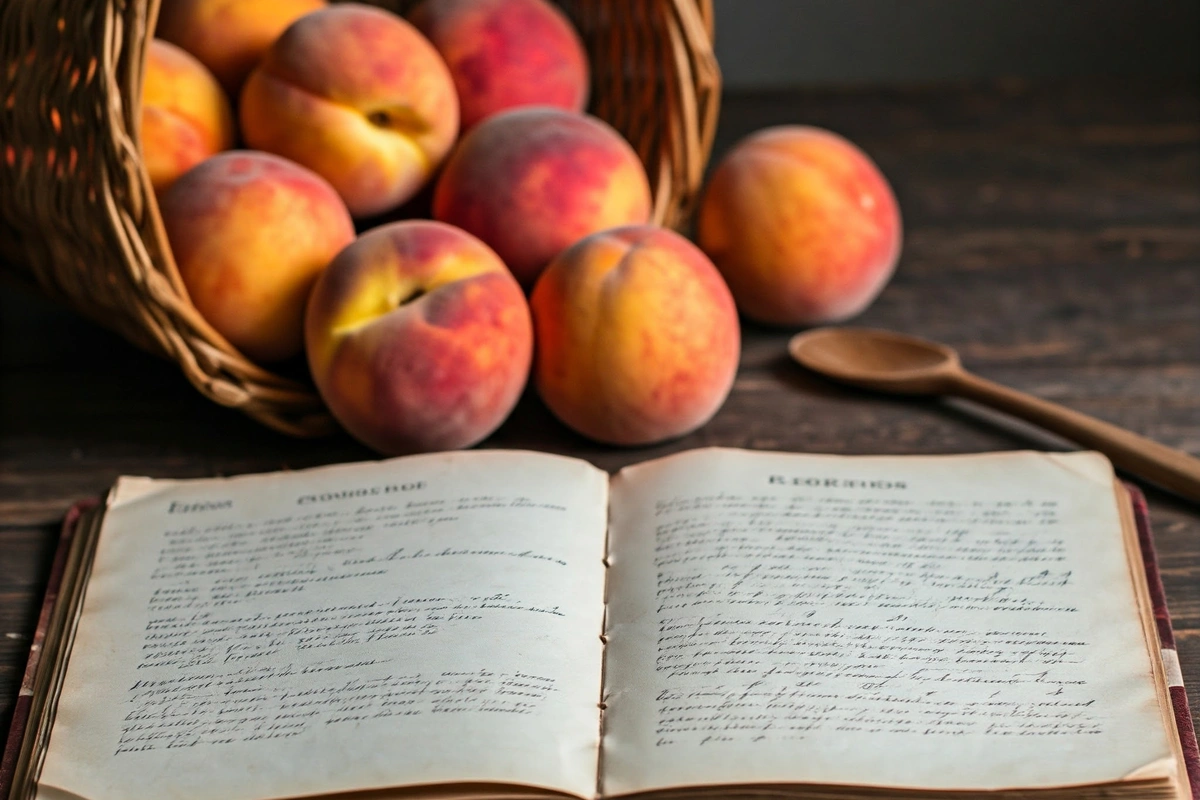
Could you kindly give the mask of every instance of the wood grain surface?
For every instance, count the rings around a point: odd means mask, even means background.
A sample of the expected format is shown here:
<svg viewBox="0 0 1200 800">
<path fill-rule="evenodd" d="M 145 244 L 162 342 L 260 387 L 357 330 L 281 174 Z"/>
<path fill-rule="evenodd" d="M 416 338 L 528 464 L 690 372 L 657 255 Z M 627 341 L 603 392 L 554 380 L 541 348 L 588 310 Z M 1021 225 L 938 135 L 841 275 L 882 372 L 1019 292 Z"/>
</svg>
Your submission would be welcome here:
<svg viewBox="0 0 1200 800">
<path fill-rule="evenodd" d="M 985 377 L 1076 408 L 1191 453 L 1200 455 L 1200 90 L 1186 82 L 1013 83 L 904 90 L 795 91 L 726 97 L 716 154 L 741 136 L 766 125 L 805 122 L 848 135 L 875 159 L 894 185 L 905 216 L 906 241 L 898 273 L 880 298 L 857 322 L 933 338 L 958 348 L 967 366 Z M 371 458 L 373 454 L 344 436 L 312 441 L 287 439 L 200 397 L 172 366 L 16 286 L 0 282 L 0 731 L 6 728 L 60 521 L 72 501 L 102 493 L 120 473 L 180 477 L 240 473 Z M 837 387 L 792 366 L 784 351 L 790 332 L 745 325 L 742 364 L 730 400 L 708 426 L 684 439 L 656 447 L 624 451 L 590 443 L 562 428 L 531 393 L 487 446 L 532 448 L 582 456 L 607 469 L 691 447 L 713 445 L 836 453 L 945 453 L 1069 445 L 969 403 L 890 398 Z M 1149 489 L 1151 515 L 1192 707 L 1200 707 L 1200 508 Z"/>
</svg>

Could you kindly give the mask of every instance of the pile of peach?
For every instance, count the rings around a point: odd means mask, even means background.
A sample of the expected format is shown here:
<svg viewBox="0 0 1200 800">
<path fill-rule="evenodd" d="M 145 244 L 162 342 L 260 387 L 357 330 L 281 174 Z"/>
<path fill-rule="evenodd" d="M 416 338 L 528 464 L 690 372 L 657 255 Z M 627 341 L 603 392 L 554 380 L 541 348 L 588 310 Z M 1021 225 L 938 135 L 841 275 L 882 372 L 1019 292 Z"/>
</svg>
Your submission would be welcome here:
<svg viewBox="0 0 1200 800">
<path fill-rule="evenodd" d="M 779 326 L 843 320 L 865 308 L 884 286 L 900 253 L 900 213 L 886 181 L 863 152 L 831 132 L 794 126 L 764 130 L 737 145 L 714 171 L 697 219 L 698 245 L 650 223 L 652 194 L 642 161 L 614 129 L 586 113 L 590 72 L 582 43 L 565 16 L 545 0 L 425 0 L 405 19 L 371 6 L 316 0 L 164 0 L 144 80 L 141 144 L 174 256 L 192 303 L 215 331 L 248 357 L 265 365 L 305 355 L 317 389 L 335 417 L 356 438 L 386 455 L 463 447 L 482 441 L 507 418 L 531 376 L 549 409 L 568 426 L 599 441 L 643 445 L 691 432 L 714 415 L 731 389 L 740 351 L 738 314 Z M 432 206 L 432 220 L 406 219 L 422 198 Z"/>
</svg>

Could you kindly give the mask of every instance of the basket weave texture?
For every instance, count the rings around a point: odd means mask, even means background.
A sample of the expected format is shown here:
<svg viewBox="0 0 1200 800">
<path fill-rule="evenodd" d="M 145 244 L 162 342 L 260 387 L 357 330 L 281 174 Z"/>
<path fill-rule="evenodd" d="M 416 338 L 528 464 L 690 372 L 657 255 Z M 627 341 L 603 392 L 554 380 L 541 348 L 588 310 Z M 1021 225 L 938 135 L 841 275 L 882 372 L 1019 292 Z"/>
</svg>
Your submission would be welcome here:
<svg viewBox="0 0 1200 800">
<path fill-rule="evenodd" d="M 157 15 L 158 0 L 6 0 L 0 4 L 0 252 L 0 261 L 39 287 L 138 346 L 176 361 L 190 382 L 215 402 L 238 409 L 273 428 L 299 437 L 331 432 L 334 424 L 311 386 L 252 364 L 209 326 L 193 308 L 173 260 L 139 149 L 140 96 L 147 47 Z M 574 22 L 587 47 L 593 76 L 591 111 L 620 130 L 644 160 L 654 193 L 653 222 L 674 227 L 682 223 L 695 200 L 716 128 L 721 80 L 712 51 L 712 0 L 562 0 L 558 3 Z M 373 3 L 403 14 L 416 0 Z"/>
</svg>

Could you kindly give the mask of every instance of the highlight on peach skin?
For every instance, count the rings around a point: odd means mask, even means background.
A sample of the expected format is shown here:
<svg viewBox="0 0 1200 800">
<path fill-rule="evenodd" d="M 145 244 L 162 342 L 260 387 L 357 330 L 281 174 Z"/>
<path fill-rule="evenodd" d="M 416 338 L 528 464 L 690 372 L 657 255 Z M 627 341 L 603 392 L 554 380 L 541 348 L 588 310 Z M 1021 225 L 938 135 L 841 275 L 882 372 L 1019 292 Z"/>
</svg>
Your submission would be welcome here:
<svg viewBox="0 0 1200 800">
<path fill-rule="evenodd" d="M 674 232 L 652 226 L 628 226 L 594 234 L 565 251 L 544 271 L 531 296 L 537 344 L 534 371 L 535 385 L 549 409 L 569 427 L 595 440 L 620 445 L 645 445 L 685 435 L 708 421 L 719 409 L 732 387 L 740 351 L 739 323 L 732 296 L 713 265 L 698 248 Z"/>
<path fill-rule="evenodd" d="M 196 59 L 185 51 L 165 41 L 154 39 L 149 42 L 143 85 L 141 119 L 141 152 L 155 192 L 160 193 L 170 186 L 179 176 L 206 158 L 234 146 L 234 130 L 232 112 L 224 92 L 209 71 Z"/>
<path fill-rule="evenodd" d="M 531 287 L 550 259 L 583 237 L 614 226 L 647 223 L 651 210 L 651 194 L 645 170 L 633 149 L 616 131 L 595 117 L 544 107 L 526 107 L 487 118 L 464 137 L 448 161 L 434 191 L 433 217 L 473 233 L 493 248 L 525 287 Z"/>
<path fill-rule="evenodd" d="M 387 212 L 418 193 L 455 143 L 459 124 L 458 99 L 447 67 L 431 44 L 412 25 L 388 11 L 346 2 L 304 16 L 288 28 L 271 47 L 247 81 L 241 96 L 240 115 L 243 137 L 253 147 L 283 155 L 321 174 L 336 188 L 355 217 Z"/>
<path fill-rule="evenodd" d="M 586 107 L 590 81 L 589 63 L 581 39 L 566 16 L 546 0 L 426 0 L 409 14 L 410 21 L 432 42 L 446 62 L 454 79 L 460 102 L 462 129 L 467 130 L 491 114 L 521 106 L 544 105 L 580 112 Z"/>
<path fill-rule="evenodd" d="M 459 448 L 475 444 L 495 430 L 512 411 L 528 379 L 533 349 L 532 327 L 525 295 L 496 254 L 472 235 L 438 222 L 413 220 L 388 224 L 369 230 L 337 256 L 313 289 L 306 320 L 306 341 L 310 370 L 320 394 L 336 419 L 357 439 L 383 454 L 392 455 Z"/>
<path fill-rule="evenodd" d="M 739 142 L 719 163 L 703 195 L 697 223 L 698 242 L 725 277 L 741 311 L 749 318 L 776 325 L 793 326 L 838 322 L 859 314 L 875 299 L 891 277 L 900 254 L 902 235 L 899 207 L 887 181 L 869 157 L 849 141 L 829 131 L 803 126 L 783 126 L 760 131 Z"/>
<path fill-rule="evenodd" d="M 269 154 L 244 151 L 231 151 L 213 156 L 180 177 L 161 199 L 160 207 L 169 242 L 191 302 L 213 328 L 250 359 L 264 364 L 299 355 L 303 342 L 303 318 L 308 295 L 317 276 L 354 236 L 353 221 L 341 200 L 325 180 L 301 166 Z"/>
<path fill-rule="evenodd" d="M 324 0 L 173 0 L 162 0 L 156 35 L 179 46 L 192 54 L 208 67 L 231 97 L 236 97 L 247 76 L 273 41 L 294 21 L 303 15 L 327 6 Z"/>
</svg>

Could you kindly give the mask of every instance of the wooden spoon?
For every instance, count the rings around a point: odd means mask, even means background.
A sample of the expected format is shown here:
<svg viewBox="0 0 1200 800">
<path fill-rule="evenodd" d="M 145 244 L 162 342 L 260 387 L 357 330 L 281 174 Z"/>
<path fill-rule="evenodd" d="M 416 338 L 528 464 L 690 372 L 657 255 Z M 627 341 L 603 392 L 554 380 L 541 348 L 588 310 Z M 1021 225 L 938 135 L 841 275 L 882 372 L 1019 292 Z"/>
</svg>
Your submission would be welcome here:
<svg viewBox="0 0 1200 800">
<path fill-rule="evenodd" d="M 1022 418 L 1088 447 L 1105 453 L 1117 467 L 1195 501 L 1200 501 L 1200 460 L 1116 426 L 1062 406 L 980 378 L 963 369 L 956 350 L 941 344 L 887 331 L 856 328 L 819 328 L 797 335 L 788 343 L 791 357 L 804 366 L 837 381 L 869 389 L 900 394 L 961 396 Z"/>
</svg>

